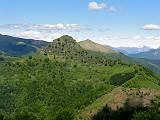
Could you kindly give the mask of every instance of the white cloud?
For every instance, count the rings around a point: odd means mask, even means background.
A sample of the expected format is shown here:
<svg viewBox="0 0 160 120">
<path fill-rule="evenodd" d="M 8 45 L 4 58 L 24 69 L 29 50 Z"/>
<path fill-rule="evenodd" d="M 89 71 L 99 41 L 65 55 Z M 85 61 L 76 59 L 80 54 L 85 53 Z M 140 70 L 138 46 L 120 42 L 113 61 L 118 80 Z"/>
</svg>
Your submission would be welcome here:
<svg viewBox="0 0 160 120">
<path fill-rule="evenodd" d="M 109 36 L 103 37 L 97 40 L 96 42 L 106 45 L 109 45 L 115 47 L 135 47 L 144 46 L 148 46 L 152 48 L 156 48 L 160 47 L 160 36 L 142 36 L 136 35 L 138 36 L 116 36 L 118 37 L 113 36 Z"/>
<path fill-rule="evenodd" d="M 111 11 L 109 12 L 113 11 L 117 11 L 117 8 L 114 6 L 109 6 L 104 3 L 90 2 L 88 5 L 88 9 L 91 10 L 102 10 Z"/>
<path fill-rule="evenodd" d="M 60 36 L 68 34 L 68 35 L 81 34 L 92 31 L 93 30 L 88 27 L 89 26 L 85 26 L 77 24 L 66 24 L 60 23 L 56 24 L 4 24 L 0 25 L 0 33 L 4 34 L 1 31 L 9 33 L 7 34 L 13 36 L 18 37 L 31 39 L 42 40 L 51 41 L 56 38 L 60 37 Z"/>
<path fill-rule="evenodd" d="M 51 34 L 50 33 L 46 33 L 34 31 L 25 31 L 23 32 L 17 33 L 16 36 L 18 37 L 30 39 L 43 40 L 49 41 L 50 42 L 57 38 L 58 38 L 64 34 L 55 33 Z"/>
<path fill-rule="evenodd" d="M 4 32 L 0 32 L 0 34 L 4 35 L 8 35 L 8 33 Z"/>
<path fill-rule="evenodd" d="M 142 28 L 142 29 L 147 30 L 160 30 L 160 25 L 148 24 L 146 26 L 145 24 Z"/>
<path fill-rule="evenodd" d="M 67 24 L 59 23 L 57 24 L 8 24 L 0 25 L 0 30 L 4 31 L 2 32 L 8 31 L 6 32 L 10 35 L 18 37 L 33 39 L 42 40 L 51 41 L 56 38 L 62 36 L 60 35 L 68 34 L 72 35 L 81 32 L 81 34 L 92 30 L 89 27 L 80 25 L 78 24 Z"/>
<path fill-rule="evenodd" d="M 152 40 L 156 38 L 153 36 L 148 36 L 144 38 L 147 40 Z"/>
<path fill-rule="evenodd" d="M 43 32 L 48 32 L 63 31 L 61 30 L 65 31 L 78 32 L 82 31 L 86 31 L 91 30 L 90 28 L 86 26 L 82 26 L 77 24 L 65 24 L 60 23 L 56 24 L 8 24 L 0 25 L 0 28 L 3 29 L 18 30 L 31 31 L 31 30 Z"/>
<path fill-rule="evenodd" d="M 134 41 L 135 40 L 137 40 L 141 39 L 141 36 L 137 35 L 135 36 L 133 36 Z"/>
<path fill-rule="evenodd" d="M 48 28 L 59 29 L 65 29 L 65 26 L 61 23 L 57 24 L 54 25 L 50 24 L 38 25 L 47 29 L 47 28 L 50 29 Z"/>
<path fill-rule="evenodd" d="M 34 31 L 25 31 L 23 32 L 17 33 L 17 36 L 25 38 L 34 39 L 41 39 L 43 37 L 40 32 Z"/>
<path fill-rule="evenodd" d="M 90 2 L 88 6 L 89 10 L 98 10 L 105 9 L 107 7 L 106 4 L 102 3 Z"/>
</svg>

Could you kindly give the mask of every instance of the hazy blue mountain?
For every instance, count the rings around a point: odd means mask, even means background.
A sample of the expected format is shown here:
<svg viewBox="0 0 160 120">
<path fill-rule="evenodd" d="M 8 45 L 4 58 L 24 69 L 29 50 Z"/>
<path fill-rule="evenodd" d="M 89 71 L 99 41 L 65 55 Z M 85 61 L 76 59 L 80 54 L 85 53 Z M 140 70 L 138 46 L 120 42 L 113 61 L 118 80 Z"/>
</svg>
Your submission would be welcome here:
<svg viewBox="0 0 160 120">
<path fill-rule="evenodd" d="M 160 66 L 160 60 L 152 60 L 146 59 L 144 60 L 148 61 L 152 63 Z"/>
<path fill-rule="evenodd" d="M 48 43 L 48 42 L 40 40 L 26 39 L 14 37 L 6 35 L 1 35 L 0 33 L 0 51 L 5 53 L 9 55 L 16 56 L 26 55 L 29 54 L 37 52 L 37 50 L 43 46 L 47 45 Z"/>
<path fill-rule="evenodd" d="M 153 60 L 160 60 L 160 48 L 152 50 L 146 52 L 142 52 L 137 54 L 130 54 L 130 56 L 137 58 L 143 58 Z"/>
<path fill-rule="evenodd" d="M 141 47 L 121 47 L 113 48 L 113 49 L 128 55 L 129 54 L 135 54 L 143 52 L 147 52 L 148 51 L 153 50 L 153 49 L 147 46 L 143 46 Z"/>
</svg>

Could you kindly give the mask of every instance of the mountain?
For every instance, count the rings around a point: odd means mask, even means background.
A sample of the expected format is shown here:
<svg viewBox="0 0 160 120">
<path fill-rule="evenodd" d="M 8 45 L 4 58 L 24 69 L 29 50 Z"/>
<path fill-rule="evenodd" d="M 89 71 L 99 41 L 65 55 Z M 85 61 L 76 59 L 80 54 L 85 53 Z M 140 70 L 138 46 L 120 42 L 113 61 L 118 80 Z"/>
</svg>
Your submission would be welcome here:
<svg viewBox="0 0 160 120">
<path fill-rule="evenodd" d="M 104 57 L 112 60 L 120 60 L 124 62 L 132 64 L 136 64 L 141 65 L 149 69 L 154 71 L 155 72 L 159 74 L 160 72 L 160 67 L 157 62 L 157 65 L 155 62 L 143 59 L 135 58 L 125 55 L 122 53 L 106 53 L 98 52 L 88 51 L 91 55 L 100 57 Z"/>
<path fill-rule="evenodd" d="M 41 53 L 47 54 L 51 54 L 55 56 L 62 56 L 62 58 L 67 59 L 72 59 L 80 61 L 93 63 L 97 64 L 102 62 L 106 62 L 103 59 L 99 58 L 95 57 L 97 56 L 92 56 L 92 54 L 85 49 L 83 48 L 82 47 L 79 43 L 77 43 L 75 39 L 74 40 L 71 36 L 65 35 L 61 36 L 60 38 L 53 40 L 54 41 L 41 49 Z"/>
<path fill-rule="evenodd" d="M 159 82 L 160 84 L 159 76 L 153 72 L 139 65 L 126 63 L 119 60 L 112 60 L 100 55 L 99 54 L 105 53 L 100 51 L 97 57 L 95 51 L 89 51 L 85 50 L 77 43 L 75 39 L 68 35 L 64 35 L 50 43 L 41 49 L 41 51 L 33 55 L 21 57 L 17 59 L 8 60 L 7 62 L 0 62 L 0 110 L 1 108 L 0 117 L 3 120 L 24 120 L 22 119 L 31 120 L 93 120 L 92 117 L 100 115 L 97 112 L 107 105 L 111 103 L 114 108 L 124 110 L 123 104 L 127 102 L 131 102 L 133 107 L 137 107 L 136 103 L 137 101 L 141 103 L 144 99 L 149 106 L 151 101 L 153 102 L 154 97 L 158 96 L 160 88 Z M 134 114 L 140 112 L 134 109 L 134 113 L 130 112 L 133 108 L 128 106 L 129 110 L 124 115 L 119 112 L 120 118 L 129 114 L 131 118 Z M 145 106 L 140 106 L 145 110 Z M 130 100 L 130 98 L 135 98 L 137 99 Z"/>
<path fill-rule="evenodd" d="M 97 63 L 101 61 L 94 58 L 92 56 L 101 58 L 102 57 L 107 58 L 105 59 L 116 60 L 120 60 L 127 63 L 132 64 L 138 64 L 143 66 L 151 70 L 152 70 L 157 73 L 160 73 L 160 66 L 150 61 L 145 60 L 143 59 L 133 58 L 123 54 L 124 53 L 122 53 L 115 51 L 108 47 L 109 48 L 107 48 L 102 45 L 96 43 L 90 40 L 88 40 L 82 41 L 77 43 L 75 39 L 74 40 L 71 36 L 65 35 L 61 37 L 57 39 L 56 39 L 51 43 L 42 49 L 42 51 L 48 53 L 52 53 L 60 55 L 65 56 L 68 58 L 72 58 L 83 61 L 89 61 L 93 63 L 96 61 Z"/>
<path fill-rule="evenodd" d="M 146 52 L 142 52 L 137 54 L 130 54 L 130 56 L 137 58 L 143 58 L 153 60 L 160 60 L 160 48 L 152 50 Z"/>
<path fill-rule="evenodd" d="M 86 41 L 79 42 L 79 43 L 83 49 L 84 47 L 85 51 L 86 49 L 88 53 L 93 56 L 100 57 L 104 57 L 108 59 L 115 60 L 119 60 L 132 64 L 138 64 L 150 69 L 157 73 L 160 73 L 160 66 L 156 64 L 146 60 L 142 59 L 141 59 L 130 57 L 120 52 L 118 52 L 112 49 L 114 49 L 114 48 L 107 46 L 107 48 L 102 45 L 95 43 L 94 42 L 90 40 L 86 40 Z"/>
<path fill-rule="evenodd" d="M 76 53 L 78 56 L 78 53 L 84 51 L 82 47 L 78 44 L 77 44 L 76 40 L 74 40 L 71 36 L 65 35 L 57 39 L 53 40 L 54 41 L 46 46 L 47 47 L 42 48 L 42 51 L 44 51 L 48 53 L 55 53 L 59 54 L 63 55 L 61 54 L 65 55 L 76 56 Z"/>
<path fill-rule="evenodd" d="M 152 63 L 160 66 L 160 60 L 152 60 L 146 59 L 144 60 L 148 61 Z"/>
<path fill-rule="evenodd" d="M 80 46 L 86 50 L 96 51 L 100 52 L 111 53 L 116 53 L 118 52 L 114 50 L 109 47 L 105 47 L 104 45 L 101 45 L 90 40 L 85 40 L 80 42 L 79 41 Z"/>
<path fill-rule="evenodd" d="M 153 49 L 147 46 L 143 46 L 141 47 L 114 47 L 113 49 L 123 53 L 127 55 L 130 54 L 135 54 L 143 52 L 146 52 L 151 50 Z"/>
<path fill-rule="evenodd" d="M 27 39 L 19 38 L 6 35 L 1 35 L 0 33 L 0 51 L 4 52 L 9 55 L 14 56 L 20 56 L 34 53 L 38 51 L 41 47 L 46 45 L 49 43 L 44 41 L 39 40 Z"/>
</svg>

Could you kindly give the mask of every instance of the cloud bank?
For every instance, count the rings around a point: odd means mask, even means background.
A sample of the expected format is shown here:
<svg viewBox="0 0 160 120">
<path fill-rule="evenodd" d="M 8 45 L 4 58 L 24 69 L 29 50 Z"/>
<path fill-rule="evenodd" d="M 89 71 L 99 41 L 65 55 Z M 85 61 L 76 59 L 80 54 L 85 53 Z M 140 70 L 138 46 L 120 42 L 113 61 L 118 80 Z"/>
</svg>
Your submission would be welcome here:
<svg viewBox="0 0 160 120">
<path fill-rule="evenodd" d="M 142 26 L 142 29 L 147 30 L 160 30 L 160 25 L 149 24 L 145 24 L 147 25 Z"/>
<path fill-rule="evenodd" d="M 65 24 L 59 23 L 57 24 L 10 24 L 0 25 L 0 28 L 9 29 L 16 29 L 29 31 L 32 30 L 39 31 L 48 32 L 63 31 L 61 30 L 66 31 L 71 31 L 78 32 L 90 30 L 90 28 L 86 26 L 82 26 L 77 24 Z"/>
<path fill-rule="evenodd" d="M 57 24 L 8 24 L 0 25 L 0 30 L 5 31 L 7 31 L 6 34 L 18 37 L 25 38 L 40 40 L 52 41 L 52 40 L 65 34 L 71 34 L 71 35 L 75 33 L 82 33 L 87 31 L 91 31 L 91 28 L 87 27 L 89 26 L 84 26 L 77 24 L 67 24 L 59 23 Z M 3 34 L 2 31 L 1 33 Z M 11 32 L 8 32 L 9 31 Z"/>
<path fill-rule="evenodd" d="M 143 36 L 138 35 L 134 36 L 115 36 L 117 37 L 113 36 L 109 36 L 103 37 L 99 39 L 99 43 L 104 44 L 105 44 L 115 47 L 137 47 L 148 46 L 152 48 L 156 48 L 160 47 L 160 36 Z"/>
</svg>

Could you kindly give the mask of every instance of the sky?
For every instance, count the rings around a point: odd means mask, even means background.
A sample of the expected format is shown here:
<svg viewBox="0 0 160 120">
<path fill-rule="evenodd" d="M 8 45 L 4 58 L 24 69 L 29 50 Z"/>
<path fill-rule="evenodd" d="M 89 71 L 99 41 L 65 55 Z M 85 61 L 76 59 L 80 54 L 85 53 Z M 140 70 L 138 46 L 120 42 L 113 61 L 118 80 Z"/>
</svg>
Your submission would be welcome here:
<svg viewBox="0 0 160 120">
<path fill-rule="evenodd" d="M 16 37 L 29 38 L 40 40 L 52 41 L 56 38 L 66 34 L 72 36 L 79 41 L 87 39 L 90 39 L 98 43 L 115 47 L 121 47 L 119 46 L 128 47 L 139 47 L 148 46 L 154 48 L 160 47 L 160 0 L 0 0 L 0 34 L 16 36 Z"/>
</svg>

